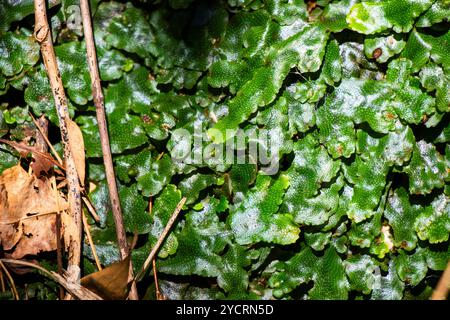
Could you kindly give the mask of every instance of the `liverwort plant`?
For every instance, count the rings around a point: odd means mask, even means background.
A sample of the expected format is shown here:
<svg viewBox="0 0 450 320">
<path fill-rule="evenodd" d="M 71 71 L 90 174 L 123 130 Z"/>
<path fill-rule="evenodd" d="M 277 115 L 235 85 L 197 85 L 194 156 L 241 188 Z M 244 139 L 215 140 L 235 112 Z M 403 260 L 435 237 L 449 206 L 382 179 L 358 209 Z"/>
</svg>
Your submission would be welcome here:
<svg viewBox="0 0 450 320">
<path fill-rule="evenodd" d="M 211 162 L 223 167 L 229 166 L 235 164 L 239 165 L 241 164 L 258 163 L 260 166 L 261 173 L 272 175 L 277 174 L 279 169 L 279 146 L 277 143 L 279 137 L 271 135 L 269 131 L 264 129 L 254 130 L 253 128 L 246 130 L 226 130 L 225 133 L 216 129 L 210 129 L 207 134 L 200 125 L 194 127 L 194 133 L 182 128 L 172 131 L 173 146 L 170 150 L 172 162 L 180 164 L 187 164 L 199 166 L 206 165 Z M 226 141 L 223 143 L 215 143 L 212 141 Z"/>
<path fill-rule="evenodd" d="M 429 299 L 450 259 L 450 53 L 450 0 L 225 0 L 113 1 L 93 0 L 90 4 L 97 57 L 113 163 L 123 215 L 125 237 L 138 239 L 130 257 L 136 275 L 144 264 L 180 201 L 185 204 L 155 258 L 160 293 L 171 299 Z M 86 156 L 85 192 L 96 209 L 98 219 L 87 218 L 98 262 L 104 267 L 120 260 L 110 202 L 84 40 L 80 27 L 78 0 L 52 0 L 47 3 L 52 40 L 67 101 L 68 113 L 82 131 Z M 30 0 L 0 1 L 0 138 L 33 148 L 35 143 L 33 118 L 43 116 L 49 120 L 49 139 L 61 154 L 58 117 L 46 71 L 33 35 L 33 7 Z M 27 168 L 33 161 L 2 142 L 0 146 L 0 175 L 19 162 Z M 91 246 L 83 242 L 82 276 L 96 272 L 95 256 Z M 138 297 L 156 299 L 153 274 L 145 273 Z M 54 287 L 41 287 L 39 278 L 26 285 L 39 297 L 55 298 Z M 5 249 L 4 233 L 0 232 L 0 250 L 12 255 L 12 248 Z M 56 261 L 45 254 L 46 262 L 56 268 Z"/>
</svg>

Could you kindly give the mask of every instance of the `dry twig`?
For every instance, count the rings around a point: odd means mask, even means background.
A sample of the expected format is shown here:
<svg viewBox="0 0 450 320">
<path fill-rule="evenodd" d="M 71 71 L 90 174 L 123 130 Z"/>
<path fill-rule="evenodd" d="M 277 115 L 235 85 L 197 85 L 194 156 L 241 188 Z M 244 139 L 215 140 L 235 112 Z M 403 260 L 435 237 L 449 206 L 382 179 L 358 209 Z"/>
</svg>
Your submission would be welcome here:
<svg viewBox="0 0 450 320">
<path fill-rule="evenodd" d="M 47 137 L 45 128 L 42 128 L 42 122 L 38 122 L 34 117 L 30 111 L 29 114 L 31 117 L 35 125 L 40 133 L 41 138 L 45 141 L 56 159 L 61 166 L 63 166 L 63 162 L 61 158 L 56 150 L 50 142 Z"/>
<path fill-rule="evenodd" d="M 186 197 L 183 197 L 177 206 L 169 220 L 165 228 L 161 234 L 155 245 L 152 249 L 143 266 L 139 273 L 136 275 L 135 280 L 136 281 L 140 280 L 144 275 L 150 264 L 153 260 L 160 247 L 169 233 L 172 226 L 176 220 L 178 216 L 178 215 L 186 201 Z"/>
<path fill-rule="evenodd" d="M 155 286 L 155 291 L 156 299 L 159 300 L 166 300 L 166 297 L 161 293 L 158 280 L 156 265 L 156 256 L 152 261 L 152 265 L 154 278 Z"/>
<path fill-rule="evenodd" d="M 1 292 L 5 292 L 6 290 L 6 289 L 3 277 L 3 272 L 4 271 L 0 270 L 0 288 Z"/>
<path fill-rule="evenodd" d="M 166 300 L 165 297 L 160 291 L 157 273 L 156 264 L 156 256 L 152 261 L 152 266 L 154 278 L 155 288 L 155 293 L 157 300 Z M 151 216 L 153 208 L 153 204 L 152 197 L 150 197 L 149 204 L 149 213 Z"/>
<path fill-rule="evenodd" d="M 35 133 L 36 137 L 36 145 L 35 145 L 40 152 L 44 153 L 48 152 L 47 138 L 48 134 L 48 121 L 43 114 L 37 121 L 33 119 L 37 129 Z"/>
<path fill-rule="evenodd" d="M 70 120 L 65 93 L 58 67 L 52 41 L 51 32 L 47 19 L 46 4 L 46 0 L 34 0 L 35 20 L 34 36 L 40 45 L 43 60 L 47 73 L 52 91 L 58 116 L 62 141 L 64 145 L 64 154 L 66 166 L 66 175 L 68 183 L 68 197 L 70 208 L 67 218 L 70 222 L 65 227 L 65 231 L 68 241 L 67 245 L 69 253 L 68 258 L 68 266 L 67 268 L 70 281 L 75 283 L 79 282 L 80 276 L 81 242 L 82 230 L 80 184 L 71 149 L 67 124 Z"/>
<path fill-rule="evenodd" d="M 444 300 L 448 297 L 447 296 L 450 286 L 450 261 L 449 261 L 446 268 L 443 273 L 432 295 L 431 299 L 434 300 Z"/>
<path fill-rule="evenodd" d="M 13 293 L 15 299 L 18 300 L 19 300 L 19 296 L 13 279 L 11 275 L 5 266 L 2 261 L 0 261 L 0 265 L 4 272 L 10 283 L 10 286 Z"/>
<path fill-rule="evenodd" d="M 57 270 L 59 275 L 62 275 L 63 271 L 63 256 L 61 230 L 62 232 L 61 215 L 60 204 L 59 200 L 58 191 L 56 187 L 56 179 L 53 175 L 51 178 L 51 185 L 53 189 L 57 203 L 58 211 L 55 218 L 56 236 L 56 241 L 57 263 Z M 41 124 L 49 124 L 42 121 L 35 123 L 41 136 L 40 140 L 44 140 L 39 143 L 42 152 L 45 152 L 48 148 L 45 143 L 49 144 L 49 141 L 47 137 L 48 131 L 48 127 L 41 128 Z M 60 285 L 59 292 L 59 297 L 61 301 L 64 297 L 64 288 Z M 62 160 L 58 162 L 62 164 Z M 40 120 L 45 118 L 41 117 Z"/>
<path fill-rule="evenodd" d="M 56 282 L 61 285 L 74 297 L 81 300 L 104 300 L 93 292 L 82 286 L 79 283 L 70 281 L 67 273 L 63 273 L 63 275 L 60 275 L 52 271 L 51 272 L 40 266 L 36 264 L 30 262 L 18 260 L 10 259 L 0 259 L 0 265 L 3 265 L 3 263 L 20 265 L 30 267 L 37 269 L 42 272 Z"/>
<path fill-rule="evenodd" d="M 124 260 L 129 254 L 129 249 L 126 237 L 126 232 L 124 226 L 120 202 L 113 165 L 104 106 L 104 99 L 101 86 L 93 32 L 88 0 L 80 0 L 80 5 L 82 17 L 84 35 L 86 44 L 88 64 L 92 85 L 92 89 L 94 104 L 96 108 L 96 113 L 99 131 L 107 181 L 109 193 L 112 205 L 112 211 L 116 229 L 116 234 L 121 257 Z M 129 298 L 136 301 L 138 298 L 137 290 L 133 282 Z M 133 279 L 132 268 L 130 263 L 130 280 Z"/>
<path fill-rule="evenodd" d="M 86 192 L 84 196 L 82 196 L 82 199 L 85 204 L 86 207 L 91 214 L 93 218 L 96 222 L 100 222 L 100 218 L 97 213 L 96 210 L 90 200 Z"/>
<path fill-rule="evenodd" d="M 83 215 L 83 224 L 84 230 L 88 239 L 89 244 L 91 248 L 94 259 L 96 263 L 97 268 L 100 272 L 102 269 L 101 264 L 100 264 L 96 249 L 95 245 L 94 245 L 90 231 L 89 224 L 88 226 L 87 220 L 84 214 Z"/>
</svg>

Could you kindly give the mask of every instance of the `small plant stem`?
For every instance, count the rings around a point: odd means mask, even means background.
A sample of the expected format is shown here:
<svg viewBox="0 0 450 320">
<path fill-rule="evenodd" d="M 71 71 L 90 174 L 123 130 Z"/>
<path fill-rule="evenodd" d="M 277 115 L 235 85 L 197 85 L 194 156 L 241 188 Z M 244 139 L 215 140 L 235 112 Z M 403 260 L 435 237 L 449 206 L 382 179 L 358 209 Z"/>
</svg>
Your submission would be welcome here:
<svg viewBox="0 0 450 320">
<path fill-rule="evenodd" d="M 183 197 L 175 209 L 166 226 L 160 236 L 155 245 L 152 249 L 149 255 L 144 263 L 142 268 L 135 278 L 136 281 L 140 280 L 144 275 L 147 269 L 149 268 L 150 264 L 155 257 L 156 254 L 163 243 L 176 219 L 177 219 L 178 215 L 186 201 L 186 197 Z"/>
<path fill-rule="evenodd" d="M 35 19 L 34 36 L 40 45 L 43 60 L 49 80 L 53 96 L 58 117 L 62 140 L 64 147 L 64 154 L 66 166 L 66 176 L 68 184 L 69 215 L 71 223 L 64 228 L 68 239 L 71 239 L 66 244 L 68 248 L 68 265 L 67 269 L 69 280 L 77 284 L 80 279 L 81 244 L 82 230 L 82 220 L 81 216 L 82 210 L 80 191 L 80 184 L 74 161 L 72 154 L 67 125 L 66 121 L 70 121 L 66 97 L 53 46 L 50 27 L 47 19 L 46 4 L 46 0 L 34 0 Z"/>
<path fill-rule="evenodd" d="M 116 234 L 121 257 L 124 260 L 129 254 L 129 247 L 127 242 L 126 233 L 124 225 L 120 201 L 115 177 L 108 133 L 104 104 L 104 99 L 102 91 L 96 52 L 88 0 L 80 0 L 80 5 L 83 25 L 83 29 L 86 45 L 87 53 L 87 57 L 92 86 L 92 91 L 94 103 L 96 110 L 97 121 L 99 130 L 107 183 L 112 206 L 112 211 L 116 229 Z M 129 300 L 138 300 L 138 294 L 134 281 L 130 291 Z M 130 280 L 133 279 L 132 265 L 130 262 Z"/>
</svg>

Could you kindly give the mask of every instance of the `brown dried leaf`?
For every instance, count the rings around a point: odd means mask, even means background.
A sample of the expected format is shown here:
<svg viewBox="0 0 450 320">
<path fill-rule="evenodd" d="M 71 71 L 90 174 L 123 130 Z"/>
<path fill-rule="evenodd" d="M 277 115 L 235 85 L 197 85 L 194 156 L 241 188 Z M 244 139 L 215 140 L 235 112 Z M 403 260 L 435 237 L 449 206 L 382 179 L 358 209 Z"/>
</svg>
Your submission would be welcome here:
<svg viewBox="0 0 450 320">
<path fill-rule="evenodd" d="M 24 220 L 20 223 L 22 226 L 22 238 L 15 247 L 10 257 L 15 259 L 19 259 L 30 254 L 37 254 L 41 252 L 51 251 L 55 250 L 57 246 L 56 241 L 56 215 L 52 214 L 52 215 L 39 216 Z"/>
<path fill-rule="evenodd" d="M 39 177 L 43 174 L 41 173 L 47 174 L 52 167 L 53 167 L 53 163 L 47 160 L 46 158 L 38 156 L 33 155 L 34 161 L 31 165 L 33 171 L 36 176 Z"/>
<path fill-rule="evenodd" d="M 42 172 L 48 173 L 49 170 L 55 166 L 61 166 L 49 153 L 45 152 L 45 153 L 41 152 L 35 147 L 29 146 L 23 142 L 17 143 L 17 142 L 0 139 L 0 142 L 7 144 L 14 148 L 19 152 L 22 157 L 26 157 L 30 153 L 32 154 L 34 161 L 32 165 L 31 164 L 34 174 L 39 177 Z"/>
<path fill-rule="evenodd" d="M 22 224 L 18 223 L 17 225 L 10 225 L 12 224 L 4 225 L 0 224 L 0 243 L 2 246 L 4 250 L 8 251 L 12 249 L 19 241 L 22 236 L 23 232 L 22 233 L 23 228 Z"/>
<path fill-rule="evenodd" d="M 82 186 L 84 185 L 85 177 L 85 150 L 83 136 L 80 128 L 75 122 L 70 119 L 66 119 L 67 126 L 71 151 L 75 164 L 76 169 Z"/>
<path fill-rule="evenodd" d="M 68 209 L 68 203 L 61 197 L 57 197 L 52 189 L 48 180 L 41 180 L 29 175 L 19 164 L 4 171 L 0 178 L 0 223 L 12 223 L 33 214 L 41 214 L 52 213 Z"/>
<path fill-rule="evenodd" d="M 50 213 L 56 213 L 68 209 L 68 203 L 51 188 L 48 180 L 41 180 L 29 175 L 19 164 L 4 171 L 0 178 L 0 243 L 5 250 L 14 250 L 11 254 L 12 257 L 17 259 L 29 254 L 35 254 L 41 251 L 51 251 L 56 249 L 55 220 L 56 216 Z"/>
<path fill-rule="evenodd" d="M 17 142 L 0 139 L 0 142 L 10 145 L 10 146 L 15 148 L 18 153 L 22 156 L 20 157 L 27 157 L 27 156 L 31 151 L 31 147 L 27 146 L 24 142 L 17 143 Z"/>
<path fill-rule="evenodd" d="M 126 299 L 129 289 L 128 284 L 128 280 L 130 264 L 130 260 L 131 254 L 128 257 L 121 261 L 115 263 L 100 271 L 88 275 L 82 278 L 81 281 L 82 286 L 97 294 L 104 299 L 109 300 L 122 300 Z"/>
</svg>

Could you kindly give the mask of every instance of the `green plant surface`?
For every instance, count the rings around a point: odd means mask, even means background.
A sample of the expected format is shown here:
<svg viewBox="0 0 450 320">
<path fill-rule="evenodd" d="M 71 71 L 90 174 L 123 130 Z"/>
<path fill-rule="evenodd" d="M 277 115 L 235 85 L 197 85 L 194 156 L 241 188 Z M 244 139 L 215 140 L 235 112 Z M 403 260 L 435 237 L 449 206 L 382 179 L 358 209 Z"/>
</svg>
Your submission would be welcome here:
<svg viewBox="0 0 450 320">
<path fill-rule="evenodd" d="M 428 194 L 435 188 L 443 187 L 445 178 L 448 176 L 448 163 L 445 162 L 444 158 L 435 148 L 432 144 L 429 144 L 422 140 L 415 144 L 411 161 L 405 168 L 405 171 L 409 173 L 409 189 L 412 194 Z"/>
<path fill-rule="evenodd" d="M 415 205 L 411 205 L 409 201 L 409 196 L 407 192 L 404 188 L 398 188 L 389 198 L 385 213 L 385 215 L 393 229 L 394 241 L 395 246 L 403 248 L 406 250 L 411 250 L 415 248 L 418 240 L 417 234 L 414 230 L 414 227 L 417 217 L 423 209 L 422 207 Z"/>
<path fill-rule="evenodd" d="M 135 272 L 140 269 L 183 196 L 187 200 L 157 255 L 156 264 L 160 290 L 168 299 L 361 299 L 370 300 L 428 299 L 450 258 L 450 50 L 449 0 L 205 0 L 118 1 L 90 1 L 110 143 L 128 240 L 138 237 L 131 256 Z M 34 146 L 36 129 L 29 112 L 36 118 L 44 115 L 49 121 L 49 139 L 61 155 L 63 150 L 52 93 L 38 43 L 33 38 L 33 2 L 29 0 L 0 1 L 0 138 Z M 73 10 L 79 1 L 57 0 L 48 2 L 53 41 L 71 117 L 82 130 L 86 155 L 86 191 L 101 221 L 88 220 L 98 258 L 105 267 L 120 259 L 110 204 L 82 28 L 73 26 Z M 27 170 L 31 159 L 6 144 L 0 144 L 0 173 L 20 162 Z M 55 300 L 58 294 L 56 284 L 38 286 L 34 279 L 29 284 L 31 298 Z M 141 299 L 156 299 L 152 272 L 147 272 L 138 287 Z M 238 140 L 243 131 L 252 135 L 237 143 L 231 154 L 248 156 L 244 162 L 230 161 L 218 149 Z M 96 271 L 93 251 L 86 241 L 83 246 L 83 276 Z M 269 165 L 248 152 L 250 146 L 273 151 L 269 156 L 276 172 L 267 172 Z M 56 258 L 47 254 L 29 257 L 56 271 Z M 186 152 L 191 157 L 176 158 Z M 0 299 L 13 297 L 2 293 Z"/>
<path fill-rule="evenodd" d="M 366 38 L 364 45 L 364 49 L 365 53 L 368 58 L 373 59 L 380 63 L 384 63 L 388 61 L 388 59 L 402 51 L 406 44 L 406 42 L 399 37 L 397 39 L 393 36 L 389 36 L 387 37 Z"/>
<path fill-rule="evenodd" d="M 2 54 L 0 60 L 0 72 L 5 77 L 12 77 L 22 72 L 25 72 L 33 66 L 39 60 L 39 46 L 32 36 L 21 35 L 12 32 L 8 32 L 1 36 L 0 42 L 0 46 Z"/>
<path fill-rule="evenodd" d="M 371 34 L 380 32 L 393 27 L 394 32 L 409 32 L 412 28 L 414 23 L 414 19 L 430 8 L 434 1 L 432 0 L 388 0 L 379 2 L 373 1 L 367 1 L 354 5 L 347 16 L 347 20 L 348 24 L 351 29 L 364 34 Z"/>
<path fill-rule="evenodd" d="M 244 199 L 234 211 L 232 211 L 229 218 L 231 227 L 237 242 L 242 245 L 256 243 L 262 241 L 283 244 L 287 244 L 294 243 L 298 238 L 299 230 L 293 223 L 292 216 L 288 214 L 276 213 L 284 195 L 284 191 L 289 185 L 289 180 L 287 176 L 281 175 L 278 179 L 274 181 L 268 176 L 259 176 L 255 183 L 255 187 L 246 194 Z"/>
<path fill-rule="evenodd" d="M 274 295 L 279 297 L 289 292 L 302 283 L 313 281 L 315 286 L 307 293 L 311 299 L 333 299 L 337 300 L 346 299 L 348 295 L 349 283 L 346 277 L 343 263 L 333 247 L 329 247 L 321 257 L 317 257 L 309 248 L 304 249 L 289 260 L 283 263 L 279 263 L 276 268 L 277 270 L 269 280 L 269 285 L 275 289 Z"/>
<path fill-rule="evenodd" d="M 354 290 L 362 292 L 364 294 L 369 294 L 376 285 L 376 275 L 373 273 L 376 269 L 376 264 L 369 255 L 362 255 L 360 256 L 356 255 L 350 257 L 344 261 L 344 265 L 346 273 L 348 276 L 350 287 Z"/>
</svg>

